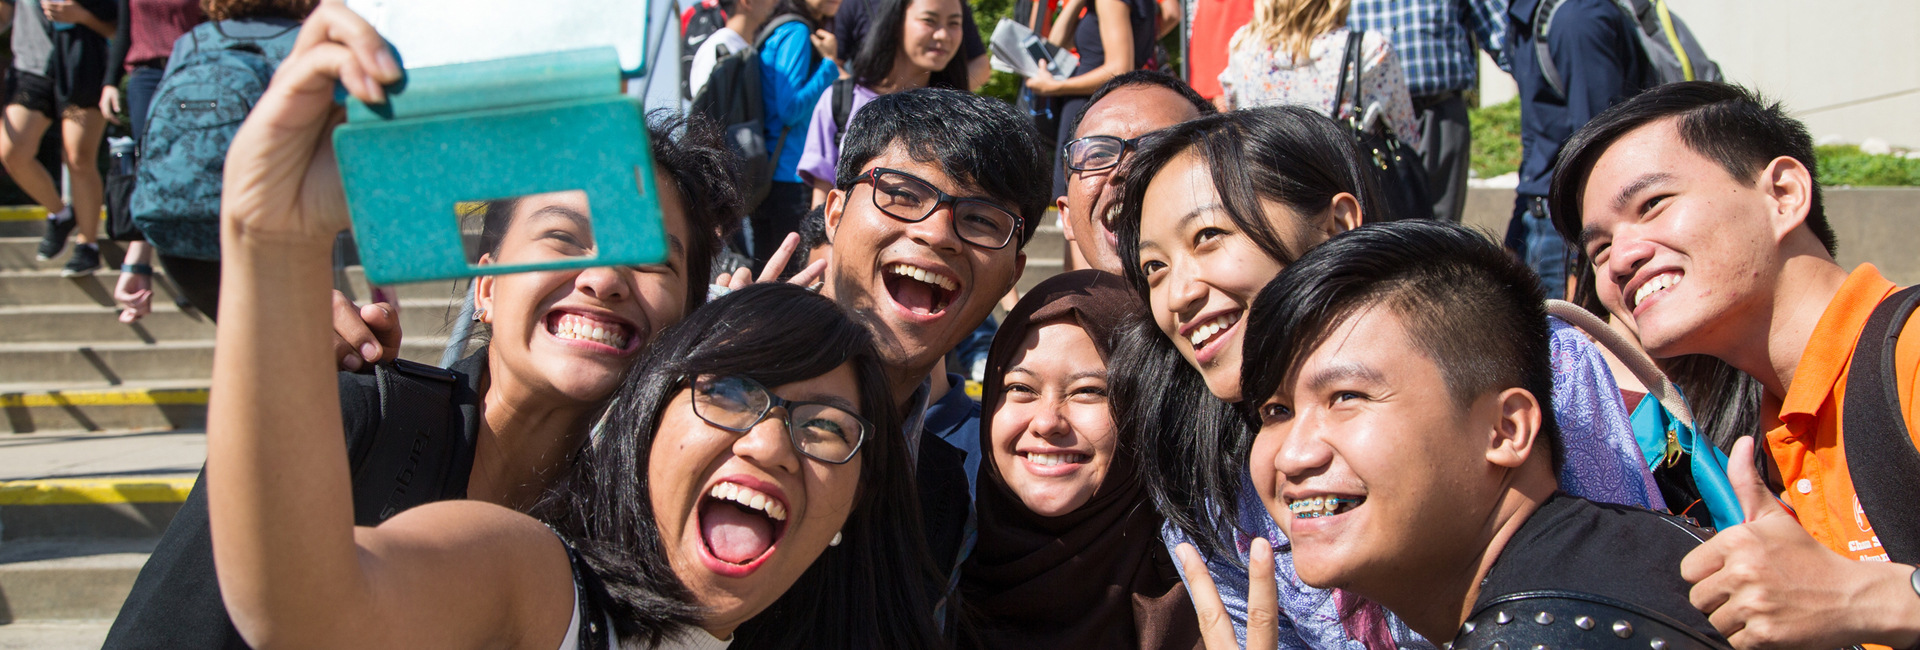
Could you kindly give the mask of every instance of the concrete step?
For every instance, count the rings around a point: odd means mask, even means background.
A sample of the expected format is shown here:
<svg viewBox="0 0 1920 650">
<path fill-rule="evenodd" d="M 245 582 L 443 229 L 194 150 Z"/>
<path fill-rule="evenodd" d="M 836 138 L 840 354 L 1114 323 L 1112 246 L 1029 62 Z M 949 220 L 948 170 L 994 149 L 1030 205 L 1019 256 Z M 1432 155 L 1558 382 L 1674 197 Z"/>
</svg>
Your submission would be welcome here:
<svg viewBox="0 0 1920 650">
<path fill-rule="evenodd" d="M 56 267 L 52 269 L 18 270 L 0 270 L 0 306 L 51 305 L 113 305 L 112 292 L 119 275 L 117 267 L 102 270 L 90 276 L 63 278 Z M 466 279 L 397 285 L 392 288 L 400 299 L 448 299 L 464 298 Z M 351 267 L 345 273 L 353 290 L 349 295 L 363 304 L 369 293 L 360 267 Z M 175 296 L 171 285 L 162 281 L 156 291 L 157 299 L 172 302 Z"/>
<path fill-rule="evenodd" d="M 111 622 L 124 602 L 139 572 L 158 540 L 150 538 L 138 540 L 108 540 L 88 539 L 40 540 L 0 544 L 0 623 L 42 623 L 57 621 L 90 621 Z M 5 639 L 13 624 L 0 628 L 0 639 Z"/>
<path fill-rule="evenodd" d="M 103 382 L 116 385 L 131 381 L 185 380 L 210 378 L 214 342 L 210 339 L 186 341 L 159 341 L 154 343 L 84 342 L 0 343 L 0 383 L 74 383 Z M 401 355 L 405 358 L 431 363 L 438 363 L 446 338 L 408 334 L 402 344 Z"/>
<path fill-rule="evenodd" d="M 1016 284 L 1016 288 L 1023 296 L 1037 284 L 1061 272 L 1064 268 L 1062 260 L 1058 257 L 1036 257 L 1034 253 L 1030 253 L 1023 274 Z"/>
<path fill-rule="evenodd" d="M 61 254 L 50 260 L 43 261 L 37 260 L 37 248 L 41 239 L 38 235 L 30 237 L 0 237 L 0 270 L 57 270 L 63 268 L 72 252 L 72 241 Z M 110 268 L 116 268 L 122 263 L 125 252 L 125 243 L 101 239 L 100 244 L 103 266 Z"/>
<path fill-rule="evenodd" d="M 209 382 L 205 378 L 181 381 L 131 382 L 117 386 L 99 382 L 67 385 L 23 384 L 0 385 L 0 410 L 5 416 L 5 426 L 0 431 L 17 434 L 118 431 L 169 431 L 204 428 Z M 25 439 L 0 437 L 0 450 Z M 0 463 L 0 480 L 23 477 L 8 475 L 7 463 Z M 10 449 L 7 453 L 13 456 L 31 456 L 30 450 Z"/>
<path fill-rule="evenodd" d="M 24 621 L 11 624 L 0 624 L 0 650 L 94 650 L 103 646 L 113 621 L 102 619 L 81 621 Z"/>
<path fill-rule="evenodd" d="M 15 541 L 62 538 L 119 539 L 159 537 L 175 516 L 192 488 L 200 467 L 205 463 L 204 436 L 177 435 L 186 441 L 176 441 L 173 447 L 152 448 L 148 451 L 171 458 L 179 473 L 155 476 L 137 474 L 78 478 L 55 478 L 0 482 L 0 551 Z M 139 440 L 129 442 L 123 434 L 95 445 L 95 452 L 133 446 Z M 135 461 L 118 463 L 124 466 L 152 465 Z M 80 452 L 72 442 L 58 445 Z"/>
<path fill-rule="evenodd" d="M 119 308 L 93 305 L 54 305 L 0 306 L 0 340 L 9 343 L 26 343 L 76 341 L 157 343 L 163 341 L 212 340 L 214 333 L 213 323 L 196 311 L 180 309 L 169 301 L 158 301 L 152 313 L 131 324 L 118 322 Z M 452 319 L 457 317 L 459 305 L 448 299 L 407 299 L 401 301 L 401 327 L 406 336 L 445 334 Z"/>
</svg>

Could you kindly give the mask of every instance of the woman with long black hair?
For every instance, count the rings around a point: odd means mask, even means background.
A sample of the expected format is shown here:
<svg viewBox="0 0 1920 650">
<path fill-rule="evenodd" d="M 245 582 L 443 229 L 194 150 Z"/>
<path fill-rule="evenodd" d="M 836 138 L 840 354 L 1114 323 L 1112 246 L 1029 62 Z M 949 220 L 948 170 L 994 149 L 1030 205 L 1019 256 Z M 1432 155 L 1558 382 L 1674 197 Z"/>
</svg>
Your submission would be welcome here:
<svg viewBox="0 0 1920 650">
<path fill-rule="evenodd" d="M 814 106 L 804 149 L 797 168 L 799 176 L 812 187 L 811 206 L 823 205 L 827 193 L 835 186 L 840 142 L 853 114 L 878 96 L 925 87 L 936 87 L 967 91 L 967 60 L 957 55 L 962 42 L 964 4 L 959 0 L 877 0 L 881 5 L 872 30 L 851 60 L 850 77 L 836 81 Z"/>
<path fill-rule="evenodd" d="M 938 643 L 929 614 L 932 572 L 918 528 L 905 449 L 869 332 L 829 300 L 787 285 L 750 287 L 696 312 L 646 349 L 622 384 L 603 423 L 565 465 L 564 489 L 533 507 L 541 520 L 483 501 L 446 501 L 409 509 L 375 527 L 354 527 L 330 333 L 331 240 L 348 222 L 328 143 L 336 81 L 365 102 L 379 103 L 400 72 L 379 34 L 344 6 L 329 1 L 309 20 L 300 43 L 236 138 L 229 155 L 222 229 L 224 321 L 217 334 L 206 484 L 220 591 L 243 637 L 253 647 L 612 647 L 715 647 L 737 637 L 760 644 L 927 647 Z M 550 237 L 546 245 L 564 248 L 572 237 Z M 808 630 L 813 638 L 768 638 Z"/>
</svg>

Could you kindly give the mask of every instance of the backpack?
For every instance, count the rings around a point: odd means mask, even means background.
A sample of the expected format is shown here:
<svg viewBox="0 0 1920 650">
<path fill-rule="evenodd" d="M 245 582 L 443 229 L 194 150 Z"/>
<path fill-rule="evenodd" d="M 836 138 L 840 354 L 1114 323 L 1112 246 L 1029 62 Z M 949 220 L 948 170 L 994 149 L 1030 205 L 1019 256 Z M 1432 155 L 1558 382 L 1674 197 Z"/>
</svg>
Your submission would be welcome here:
<svg viewBox="0 0 1920 650">
<path fill-rule="evenodd" d="M 1727 457 L 1704 436 L 1696 433 L 1692 414 L 1679 390 L 1641 349 L 1634 345 L 1605 322 L 1579 306 L 1561 300 L 1547 300 L 1548 313 L 1581 330 L 1617 357 L 1647 387 L 1647 395 L 1630 414 L 1631 427 L 1651 474 L 1670 512 L 1694 519 L 1704 526 L 1722 530 L 1742 522 L 1745 515 L 1726 475 Z"/>
<path fill-rule="evenodd" d="M 1641 88 L 1649 88 L 1658 85 L 1683 81 L 1722 81 L 1723 77 L 1718 67 L 1707 55 L 1681 19 L 1669 11 L 1665 0 L 1611 0 L 1635 29 L 1642 60 L 1647 63 L 1647 78 L 1642 80 Z M 1566 97 L 1564 80 L 1554 63 L 1547 44 L 1552 18 L 1566 0 L 1543 0 L 1536 8 L 1532 23 L 1533 41 L 1542 75 L 1557 97 Z"/>
<path fill-rule="evenodd" d="M 721 7 L 718 0 L 702 0 L 681 14 L 682 44 L 680 61 L 681 67 L 681 89 L 683 98 L 689 101 L 693 99 L 690 82 L 690 75 L 694 57 L 705 40 L 724 26 L 729 17 L 727 10 Z"/>
<path fill-rule="evenodd" d="M 253 106 L 264 93 L 277 66 L 288 56 L 298 35 L 299 22 L 281 19 L 243 19 L 201 24 L 177 40 L 163 78 L 155 93 L 143 137 L 138 175 L 130 203 L 133 220 L 163 254 L 208 261 L 219 261 L 219 210 L 225 156 L 232 139 Z"/>
<path fill-rule="evenodd" d="M 833 145 L 837 153 L 845 136 L 853 102 L 854 86 L 853 80 L 849 78 L 835 80 L 830 89 L 831 95 L 830 106 L 836 130 Z"/>
<path fill-rule="evenodd" d="M 773 151 L 768 153 L 759 50 L 776 28 L 791 22 L 806 22 L 800 15 L 789 13 L 771 19 L 759 32 L 749 47 L 717 56 L 715 65 L 706 85 L 693 101 L 691 112 L 704 116 L 722 127 L 726 139 L 741 159 L 743 174 L 742 194 L 748 212 L 753 212 L 766 197 L 770 189 L 775 168 L 789 129 L 783 129 Z"/>
<path fill-rule="evenodd" d="M 1895 362 L 1897 338 L 1920 301 L 1920 287 L 1909 287 L 1882 301 L 1872 313 L 1858 341 L 1850 367 L 1842 409 L 1844 454 L 1860 507 L 1871 522 L 1877 538 L 1891 561 L 1904 564 L 1920 563 L 1920 512 L 1913 505 L 1920 502 L 1920 450 L 1916 450 L 1902 414 Z"/>
</svg>

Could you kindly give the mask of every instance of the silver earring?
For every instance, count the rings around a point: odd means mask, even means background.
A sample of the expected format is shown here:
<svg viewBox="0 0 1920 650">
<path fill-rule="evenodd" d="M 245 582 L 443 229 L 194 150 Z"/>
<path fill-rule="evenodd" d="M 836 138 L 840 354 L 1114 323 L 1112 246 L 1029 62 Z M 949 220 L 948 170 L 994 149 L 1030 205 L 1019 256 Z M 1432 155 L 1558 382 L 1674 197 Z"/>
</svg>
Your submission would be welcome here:
<svg viewBox="0 0 1920 650">
<path fill-rule="evenodd" d="M 828 545 L 833 546 L 839 546 L 842 541 L 842 534 L 838 530 Z"/>
<path fill-rule="evenodd" d="M 483 309 L 479 309 L 474 312 L 472 319 L 475 322 L 483 322 L 486 312 L 487 311 Z"/>
</svg>

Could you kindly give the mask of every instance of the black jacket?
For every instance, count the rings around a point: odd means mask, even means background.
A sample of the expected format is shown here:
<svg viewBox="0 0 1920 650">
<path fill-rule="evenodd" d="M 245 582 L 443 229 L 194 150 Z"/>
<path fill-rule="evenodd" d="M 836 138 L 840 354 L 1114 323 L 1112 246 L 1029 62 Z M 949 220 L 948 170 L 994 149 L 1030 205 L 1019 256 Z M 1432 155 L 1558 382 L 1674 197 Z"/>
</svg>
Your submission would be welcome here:
<svg viewBox="0 0 1920 650">
<path fill-rule="evenodd" d="M 396 378 L 384 389 L 374 373 L 343 373 L 339 375 L 341 406 L 355 489 L 356 525 L 373 525 L 408 506 L 464 497 L 471 467 L 478 422 L 477 388 L 487 359 L 485 348 L 453 365 L 450 378 L 437 369 L 389 372 Z M 116 650 L 155 648 L 248 649 L 227 615 L 215 574 L 204 479 L 196 484 L 148 560 L 110 630 L 103 649 Z M 398 484 L 389 476 L 371 476 L 408 461 L 404 454 L 418 438 L 427 441 L 415 457 L 441 458 L 446 471 L 407 473 L 408 480 Z M 410 398 L 404 391 L 450 381 L 451 389 L 448 399 Z M 401 445 L 391 444 L 398 422 L 428 422 L 428 428 L 445 427 L 436 431 L 402 430 Z"/>
</svg>

